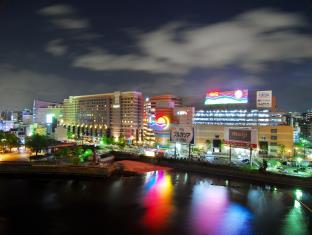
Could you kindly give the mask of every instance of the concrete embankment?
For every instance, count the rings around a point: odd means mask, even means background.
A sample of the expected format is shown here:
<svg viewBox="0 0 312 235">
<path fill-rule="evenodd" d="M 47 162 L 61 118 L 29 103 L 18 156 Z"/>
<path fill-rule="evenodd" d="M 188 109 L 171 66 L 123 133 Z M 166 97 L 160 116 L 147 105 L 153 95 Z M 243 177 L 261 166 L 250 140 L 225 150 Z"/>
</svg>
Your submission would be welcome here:
<svg viewBox="0 0 312 235">
<path fill-rule="evenodd" d="M 239 168 L 230 166 L 219 165 L 215 165 L 205 162 L 201 162 L 185 160 L 170 159 L 160 158 L 153 158 L 147 157 L 115 152 L 111 154 L 114 155 L 117 160 L 132 160 L 144 162 L 172 168 L 176 170 L 199 173 L 208 175 L 241 180 L 251 182 L 282 186 L 293 187 L 300 187 L 312 190 L 312 177 L 306 178 L 277 174 L 267 172 L 251 171 L 243 170 Z"/>
<path fill-rule="evenodd" d="M 105 167 L 87 166 L 68 166 L 46 165 L 19 165 L 10 164 L 6 165 L 0 165 L 0 175 L 13 176 L 19 177 L 24 176 L 28 176 L 51 177 L 58 177 L 65 178 L 63 177 L 74 178 L 72 177 L 79 178 L 107 178 L 120 170 L 118 164 L 114 164 L 110 166 Z"/>
</svg>

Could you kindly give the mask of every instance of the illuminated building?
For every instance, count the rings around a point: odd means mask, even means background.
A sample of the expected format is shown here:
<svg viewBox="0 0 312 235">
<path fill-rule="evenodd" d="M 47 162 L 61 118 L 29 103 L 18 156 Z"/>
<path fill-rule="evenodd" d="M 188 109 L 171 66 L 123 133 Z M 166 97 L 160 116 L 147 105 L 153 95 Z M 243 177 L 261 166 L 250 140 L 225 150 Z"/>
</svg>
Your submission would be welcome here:
<svg viewBox="0 0 312 235">
<path fill-rule="evenodd" d="M 204 103 L 207 108 L 204 110 L 200 110 L 195 113 L 194 120 L 194 124 L 216 125 L 235 126 L 266 126 L 285 125 L 285 121 L 282 113 L 278 112 L 274 112 L 276 105 L 275 99 L 272 95 L 272 90 L 264 91 L 250 91 L 246 89 L 239 89 L 237 90 L 227 91 L 213 90 L 207 92 Z"/>
<path fill-rule="evenodd" d="M 268 155 L 273 156 L 280 156 L 281 146 L 285 147 L 284 148 L 284 156 L 292 156 L 293 152 L 293 126 L 253 126 L 257 129 L 258 137 L 257 151 L 256 152 L 266 151 Z M 208 149 L 207 143 L 213 143 L 214 140 L 218 139 L 224 142 L 225 132 L 226 126 L 216 125 L 206 125 L 200 124 L 195 126 L 195 145 L 204 148 Z M 226 152 L 228 150 L 223 149 L 222 152 Z M 246 149 L 247 153 L 250 150 Z"/>
<path fill-rule="evenodd" d="M 268 110 L 272 112 L 276 112 L 276 99 L 271 90 L 261 91 L 242 89 L 233 90 L 229 91 L 223 91 L 216 89 L 214 90 L 209 90 L 206 95 L 204 103 L 206 108 L 210 110 L 235 110 L 239 109 L 254 110 L 254 109 L 261 110 Z"/>
<path fill-rule="evenodd" d="M 302 119 L 297 123 L 299 124 L 301 137 L 310 141 L 312 141 L 312 110 L 307 110 L 306 112 L 302 113 Z"/>
<path fill-rule="evenodd" d="M 64 100 L 64 125 L 79 138 L 81 136 L 89 138 L 103 136 L 112 136 L 116 139 L 122 135 L 130 142 L 131 141 L 139 142 L 142 138 L 143 120 L 143 97 L 141 92 L 115 92 L 113 93 L 98 94 L 81 96 L 71 96 L 67 99 Z"/>
<path fill-rule="evenodd" d="M 22 112 L 22 123 L 25 125 L 29 125 L 33 123 L 33 115 L 31 111 L 32 110 L 24 109 Z"/>
<path fill-rule="evenodd" d="M 193 119 L 195 112 L 195 108 L 193 107 L 175 107 L 174 110 L 173 115 L 174 115 L 173 119 L 173 123 L 178 125 L 182 125 L 191 126 L 193 125 Z"/>
<path fill-rule="evenodd" d="M 200 110 L 195 113 L 194 120 L 194 124 L 216 125 L 237 126 L 269 126 L 282 125 L 286 123 L 283 117 L 283 113 L 271 112 L 267 110 L 249 110 L 251 111 L 241 109 L 239 110 Z"/>
<path fill-rule="evenodd" d="M 48 134 L 52 134 L 57 126 L 57 124 L 63 124 L 63 105 L 58 103 L 43 101 L 38 100 L 34 100 L 33 107 L 33 123 L 41 125 L 46 126 L 47 132 Z"/>
<path fill-rule="evenodd" d="M 144 104 L 143 124 L 143 141 L 145 145 L 148 145 L 153 146 L 155 143 L 155 135 L 154 131 L 150 126 L 152 114 L 151 111 L 151 103 L 149 98 L 146 98 Z"/>
<path fill-rule="evenodd" d="M 159 96 L 155 96 L 150 98 L 148 102 L 150 102 L 150 109 L 148 114 L 147 112 L 148 127 L 154 131 L 155 137 L 155 142 L 162 146 L 167 146 L 170 140 L 170 125 L 172 124 L 174 116 L 174 108 L 182 106 L 182 99 L 173 95 L 161 95 Z"/>
<path fill-rule="evenodd" d="M 50 113 L 55 113 L 57 117 L 59 113 L 60 116 L 62 112 L 62 106 L 60 103 L 50 102 L 38 100 L 34 100 L 33 105 L 33 122 L 36 123 L 42 124 L 46 124 L 46 115 Z"/>
<path fill-rule="evenodd" d="M 236 127 L 256 129 L 258 136 L 258 142 L 252 146 L 257 146 L 257 153 L 269 155 L 278 155 L 282 145 L 287 152 L 287 155 L 291 155 L 293 150 L 294 136 L 294 130 L 292 126 L 287 126 L 284 113 L 279 112 L 275 112 L 276 104 L 276 100 L 272 95 L 272 91 L 249 91 L 244 89 L 229 91 L 221 91 L 217 90 L 209 91 L 206 96 L 205 101 L 206 110 L 197 110 L 194 116 L 195 136 L 195 145 L 203 147 L 212 146 L 213 151 L 216 149 L 220 150 L 222 141 L 224 141 L 225 131 L 230 127 Z M 243 151 L 247 151 L 251 147 L 242 146 L 238 147 Z"/>
</svg>

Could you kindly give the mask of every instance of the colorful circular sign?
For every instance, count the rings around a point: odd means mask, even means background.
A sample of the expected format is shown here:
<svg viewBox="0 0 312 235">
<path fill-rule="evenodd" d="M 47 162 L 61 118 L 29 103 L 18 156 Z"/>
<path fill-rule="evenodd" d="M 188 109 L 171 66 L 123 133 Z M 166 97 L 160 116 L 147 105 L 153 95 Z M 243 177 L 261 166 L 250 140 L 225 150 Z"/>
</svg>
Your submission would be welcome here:
<svg viewBox="0 0 312 235">
<path fill-rule="evenodd" d="M 163 116 L 159 117 L 156 121 L 156 125 L 162 130 L 167 130 L 169 128 L 170 122 L 169 118 L 166 116 Z"/>
</svg>

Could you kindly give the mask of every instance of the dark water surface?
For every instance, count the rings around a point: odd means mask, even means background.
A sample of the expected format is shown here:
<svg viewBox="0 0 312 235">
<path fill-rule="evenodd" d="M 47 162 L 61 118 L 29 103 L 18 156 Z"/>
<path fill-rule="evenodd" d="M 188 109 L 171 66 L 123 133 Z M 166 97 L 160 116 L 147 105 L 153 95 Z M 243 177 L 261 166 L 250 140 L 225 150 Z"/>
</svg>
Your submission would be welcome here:
<svg viewBox="0 0 312 235">
<path fill-rule="evenodd" d="M 312 234 L 312 215 L 308 208 L 312 208 L 312 198 L 311 193 L 305 191 L 275 188 L 271 186 L 260 186 L 193 174 L 172 172 L 152 172 L 141 176 L 127 177 L 105 180 L 98 180 L 38 179 L 32 178 L 18 179 L 0 178 L 0 234 L 137 234 L 167 234 L 174 235 L 185 234 L 198 235 L 209 234 L 236 235 L 249 234 L 283 234 L 287 235 L 306 234 Z"/>
</svg>

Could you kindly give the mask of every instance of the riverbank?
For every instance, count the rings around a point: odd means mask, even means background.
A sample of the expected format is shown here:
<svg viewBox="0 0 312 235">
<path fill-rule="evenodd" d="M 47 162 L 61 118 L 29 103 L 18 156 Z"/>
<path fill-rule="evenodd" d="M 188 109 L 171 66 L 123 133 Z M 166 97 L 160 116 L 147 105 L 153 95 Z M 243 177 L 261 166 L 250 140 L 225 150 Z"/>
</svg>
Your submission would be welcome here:
<svg viewBox="0 0 312 235">
<path fill-rule="evenodd" d="M 271 173 L 269 172 L 262 172 L 255 170 L 251 170 L 243 169 L 231 166 L 220 165 L 216 165 L 205 162 L 174 159 L 158 158 L 154 158 L 129 154 L 125 153 L 115 152 L 110 153 L 115 157 L 116 161 L 129 160 L 138 161 L 171 168 L 180 171 L 192 172 L 196 173 L 205 174 L 212 176 L 218 176 L 227 178 L 231 179 L 235 179 L 252 182 L 258 183 L 262 183 L 280 186 L 295 187 L 300 187 L 312 190 L 312 177 L 306 178 Z"/>
<path fill-rule="evenodd" d="M 92 166 L 71 166 L 65 165 L 67 166 L 57 165 L 30 165 L 14 164 L 10 163 L 12 164 L 0 165 L 0 175 L 5 176 L 19 177 L 24 176 L 52 177 L 69 178 L 97 178 L 104 179 L 108 178 L 114 174 L 119 174 L 122 170 L 119 164 L 113 164 L 109 166 L 104 167 Z"/>
</svg>

